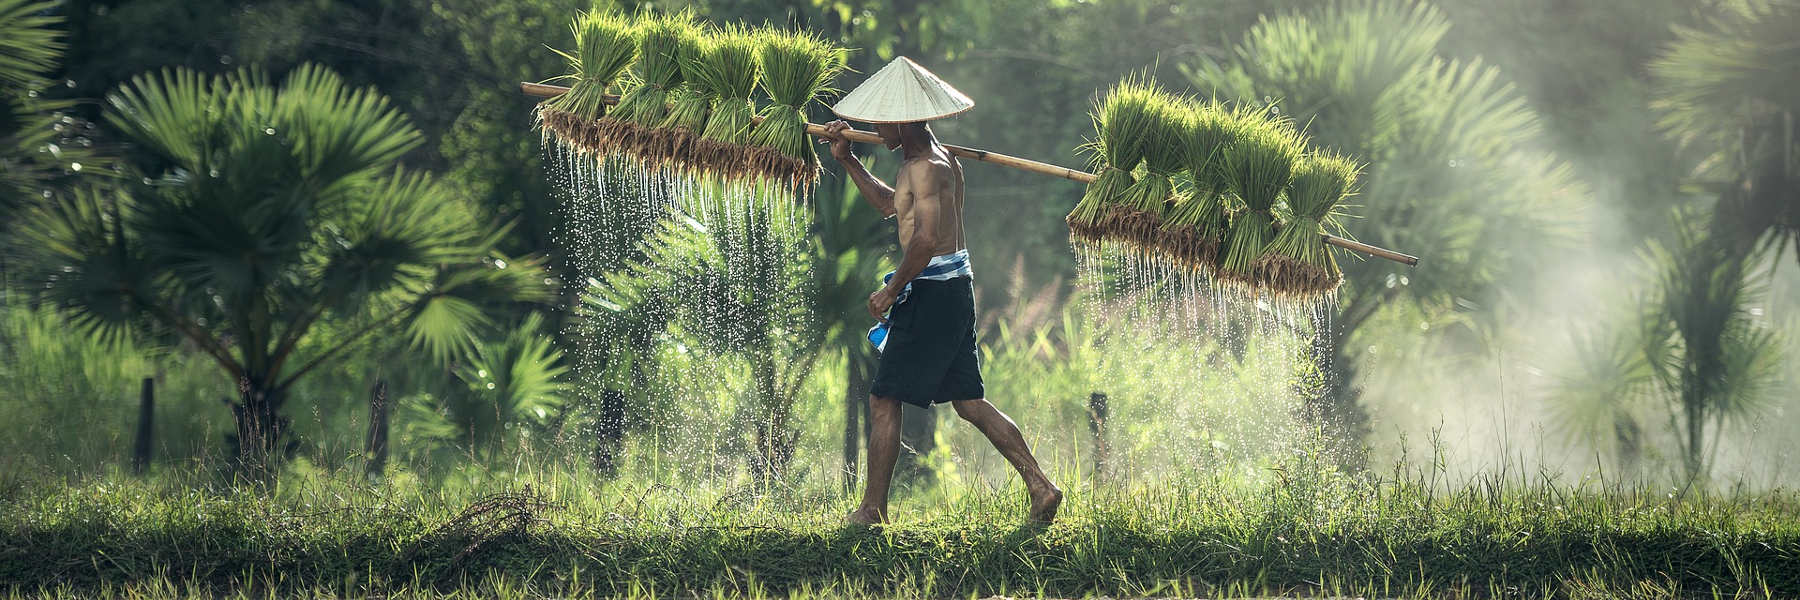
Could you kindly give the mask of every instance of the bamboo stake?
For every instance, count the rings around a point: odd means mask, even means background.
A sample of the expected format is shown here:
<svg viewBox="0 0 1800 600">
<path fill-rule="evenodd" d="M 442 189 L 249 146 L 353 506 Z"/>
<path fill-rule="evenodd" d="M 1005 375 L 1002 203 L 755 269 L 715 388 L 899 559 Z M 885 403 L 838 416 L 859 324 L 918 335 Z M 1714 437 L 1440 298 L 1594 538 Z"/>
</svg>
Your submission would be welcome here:
<svg viewBox="0 0 1800 600">
<path fill-rule="evenodd" d="M 1083 183 L 1090 183 L 1096 178 L 1094 174 L 1066 167 L 969 147 L 947 144 L 943 144 L 948 151 L 960 157 L 1045 175 L 1067 179 Z M 1420 259 L 1411 255 L 1328 234 L 1321 234 L 1326 244 L 1408 265 L 1417 265 Z M 551 97 L 567 92 L 567 87 L 539 83 L 521 82 L 520 87 L 524 94 L 539 97 Z M 851 129 L 843 132 L 843 136 L 850 141 L 879 144 L 883 141 L 875 132 Z M 809 134 L 820 137 L 826 137 L 826 130 L 823 125 L 808 123 L 806 129 Z M 609 104 L 617 103 L 617 96 L 608 95 L 605 100 Z"/>
</svg>

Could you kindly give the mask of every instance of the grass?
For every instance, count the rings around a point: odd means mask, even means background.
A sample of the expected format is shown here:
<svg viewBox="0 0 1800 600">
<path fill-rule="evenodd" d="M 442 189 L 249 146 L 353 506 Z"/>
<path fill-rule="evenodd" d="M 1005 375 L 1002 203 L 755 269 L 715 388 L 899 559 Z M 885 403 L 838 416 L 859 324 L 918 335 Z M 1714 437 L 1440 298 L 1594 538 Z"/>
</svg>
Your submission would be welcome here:
<svg viewBox="0 0 1800 600">
<path fill-rule="evenodd" d="M 1063 518 L 1048 529 L 1024 526 L 1021 489 L 971 486 L 922 488 L 899 497 L 899 523 L 875 532 L 838 525 L 851 503 L 833 487 L 681 487 L 629 479 L 607 482 L 569 471 L 482 473 L 477 483 L 425 487 L 402 476 L 375 486 L 353 477 L 291 477 L 266 494 L 230 488 L 207 492 L 200 481 L 101 478 L 71 485 L 30 485 L 5 489 L 0 524 L 0 594 L 146 598 L 271 596 L 686 597 L 1248 596 L 1338 594 L 1420 597 L 1605 597 L 1622 593 L 1654 597 L 1793 597 L 1800 594 L 1800 497 L 1785 493 L 1733 496 L 1679 495 L 1594 482 L 1573 487 L 1489 477 L 1450 489 L 1422 473 L 1351 477 L 1304 456 L 1269 469 L 1266 479 L 1195 474 L 1157 478 L 1158 485 L 1100 483 L 1070 487 Z"/>
</svg>

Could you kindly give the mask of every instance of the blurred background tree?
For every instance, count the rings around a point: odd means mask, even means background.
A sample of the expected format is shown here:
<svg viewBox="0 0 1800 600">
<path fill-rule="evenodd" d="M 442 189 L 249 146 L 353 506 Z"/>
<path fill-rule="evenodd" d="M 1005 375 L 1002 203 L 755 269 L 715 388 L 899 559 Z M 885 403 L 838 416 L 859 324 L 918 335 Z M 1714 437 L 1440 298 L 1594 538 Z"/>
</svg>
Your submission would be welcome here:
<svg viewBox="0 0 1800 600">
<path fill-rule="evenodd" d="M 396 168 L 401 155 L 418 141 L 418 132 L 374 90 L 350 88 L 340 77 L 321 67 L 303 65 L 278 85 L 254 70 L 216 78 L 180 68 L 144 76 L 110 96 L 109 123 L 138 148 L 143 183 L 106 190 L 86 188 L 34 208 L 21 226 L 18 253 L 30 257 L 21 276 L 47 302 L 70 311 L 74 322 L 100 332 L 140 329 L 178 338 L 220 366 L 240 392 L 231 408 L 238 427 L 231 440 L 240 470 L 259 475 L 288 448 L 283 407 L 293 383 L 371 334 L 400 328 L 439 362 L 466 348 L 476 331 L 490 322 L 483 310 L 505 302 L 545 300 L 541 271 L 528 260 L 511 265 L 491 251 L 495 232 L 425 175 Z M 326 343 L 312 337 L 317 325 L 324 321 L 356 324 Z"/>
<path fill-rule="evenodd" d="M 1520 310 L 1532 270 L 1567 241 L 1567 224 L 1588 200 L 1570 170 L 1554 154 L 1530 149 L 1539 142 L 1538 117 L 1493 66 L 1443 58 L 1436 49 L 1451 27 L 1443 13 L 1430 5 L 1404 0 L 1342 3 L 1319 11 L 1285 14 L 1258 22 L 1223 61 L 1201 60 L 1183 70 L 1201 94 L 1270 103 L 1305 126 L 1316 146 L 1335 149 L 1367 161 L 1351 228 L 1357 239 L 1390 248 L 1430 248 L 1430 258 L 1411 270 L 1357 257 L 1342 261 L 1346 281 L 1335 306 L 1315 321 L 1318 346 L 1313 354 L 1320 380 L 1304 413 L 1332 439 L 1342 441 L 1338 453 L 1347 464 L 1359 464 L 1369 425 L 1356 380 L 1358 334 L 1379 312 L 1410 303 L 1434 321 L 1432 335 L 1458 336 L 1484 344 L 1496 338 L 1499 314 Z"/>
<path fill-rule="evenodd" d="M 868 74 L 897 54 L 915 58 L 978 100 L 971 114 L 936 124 L 945 140 L 1073 165 L 1095 91 L 1138 68 L 1194 93 L 1274 103 L 1306 125 L 1320 143 L 1360 155 L 1370 163 L 1358 209 L 1366 217 L 1349 223 L 1357 238 L 1427 256 L 1418 270 L 1345 260 L 1350 279 L 1309 360 L 1321 374 L 1302 412 L 1348 441 L 1343 455 L 1354 460 L 1358 447 L 1390 445 L 1389 424 L 1513 396 L 1613 433 L 1602 438 L 1646 472 L 1699 464 L 1690 449 L 1715 444 L 1722 427 L 1742 427 L 1757 413 L 1701 408 L 1700 418 L 1668 421 L 1681 407 L 1681 374 L 1702 383 L 1735 365 L 1789 364 L 1783 320 L 1800 292 L 1771 246 L 1793 246 L 1793 1 L 1559 0 L 681 0 L 607 3 L 618 10 L 686 10 L 715 21 L 795 24 L 857 48 L 851 66 Z M 417 129 L 396 158 L 367 178 L 394 181 L 392 163 L 440 174 L 419 186 L 475 226 L 492 256 L 545 256 L 533 285 L 569 286 L 562 299 L 499 303 L 456 351 L 427 357 L 407 337 L 370 334 L 337 350 L 286 390 L 299 459 L 330 469 L 359 454 L 362 406 L 375 382 L 387 382 L 410 466 L 486 461 L 495 449 L 571 445 L 609 473 L 636 451 L 628 433 L 652 440 L 671 426 L 664 397 L 681 369 L 695 369 L 664 337 L 677 306 L 638 311 L 637 333 L 603 346 L 575 307 L 590 278 L 603 287 L 645 259 L 646 235 L 663 235 L 641 216 L 592 209 L 642 191 L 626 179 L 608 180 L 612 199 L 565 195 L 514 83 L 557 75 L 562 61 L 544 46 L 568 48 L 566 17 L 590 4 L 569 0 L 0 0 L 6 116 L 0 116 L 0 163 L 8 208 L 0 236 L 58 231 L 28 225 L 47 215 L 87 226 L 195 191 L 198 180 L 164 177 L 179 165 L 127 125 L 105 123 L 99 101 L 146 71 L 183 66 L 203 75 L 234 73 L 247 65 L 281 78 L 308 62 L 339 72 L 349 88 L 377 85 Z M 1070 361 L 1130 352 L 1125 344 L 1085 349 L 1083 334 L 1044 316 L 1080 310 L 1063 306 L 1064 282 L 1075 278 L 1062 218 L 1081 186 L 1017 172 L 976 167 L 967 172 L 971 247 L 982 272 L 983 350 L 995 356 L 1001 404 L 1052 420 L 1080 420 L 1091 379 L 1068 373 Z M 815 268 L 805 283 L 821 351 L 813 387 L 793 389 L 796 429 L 854 434 L 868 365 L 862 300 L 890 246 L 892 231 L 868 216 L 841 177 L 829 173 L 820 187 L 809 248 L 797 250 Z M 107 340 L 54 340 L 44 328 L 68 309 L 20 306 L 68 284 L 44 245 L 15 239 L 4 263 L 8 356 L 82 356 L 0 371 L 8 385 L 50 385 L 84 399 L 130 382 L 130 375 L 97 373 L 89 385 L 73 385 L 72 365 L 93 359 L 149 371 L 176 388 L 159 411 L 205 416 L 236 383 L 189 372 L 212 362 L 202 345 L 165 326 Z M 1557 371 L 1549 378 L 1618 403 L 1560 399 L 1530 383 L 1479 397 L 1432 396 L 1444 373 Z M 1595 376 L 1551 368 L 1542 357 L 1503 357 L 1513 347 L 1542 349 L 1534 337 L 1570 318 L 1591 342 L 1568 348 Z M 370 315 L 321 320 L 292 352 L 301 361 L 325 355 L 366 327 Z M 960 434 L 913 410 L 907 444 L 931 457 L 920 465 L 954 469 L 948 447 L 932 443 Z M 116 400 L 51 402 L 39 395 L 7 405 L 53 429 L 75 423 L 52 410 L 120 410 Z M 1242 323 L 1218 330 L 1208 367 L 1244 369 L 1266 354 L 1247 352 Z M 477 366 L 534 365 L 518 392 L 488 393 Z M 232 311 L 182 296 L 204 311 L 217 342 L 235 347 L 245 339 L 215 319 Z M 149 243 L 118 224 L 81 228 L 88 239 Z M 1762 390 L 1734 405 L 1781 411 L 1783 397 L 1757 384 L 1732 389 Z M 1730 249 L 1710 264 L 1683 264 L 1697 238 Z M 564 356 L 531 347 L 529 329 L 558 336 Z M 1622 309 L 1560 311 L 1567 295 Z M 1705 444 L 1688 443 L 1684 423 L 1701 423 Z M 1393 349 L 1433 358 L 1430 366 L 1409 365 Z M 1225 442 L 1206 411 L 1206 440 Z M 184 420 L 183 431 L 205 431 L 207 420 Z M 855 439 L 846 439 L 844 464 L 855 462 Z M 1209 395 L 1244 394 L 1239 387 L 1208 388 Z"/>
</svg>

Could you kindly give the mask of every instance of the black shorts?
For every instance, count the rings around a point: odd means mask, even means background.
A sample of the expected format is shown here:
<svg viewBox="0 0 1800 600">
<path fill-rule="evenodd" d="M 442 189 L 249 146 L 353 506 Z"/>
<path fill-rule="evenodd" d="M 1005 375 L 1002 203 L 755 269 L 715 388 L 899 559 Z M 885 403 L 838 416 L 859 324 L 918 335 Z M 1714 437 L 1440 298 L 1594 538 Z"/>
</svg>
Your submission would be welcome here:
<svg viewBox="0 0 1800 600">
<path fill-rule="evenodd" d="M 885 349 L 880 355 L 878 368 L 871 391 L 871 395 L 895 398 L 924 408 L 934 403 L 985 398 L 985 392 L 979 366 L 975 329 L 975 315 L 971 277 L 961 277 L 949 280 L 915 280 L 906 301 L 892 307 L 889 317 L 890 328 Z"/>
</svg>

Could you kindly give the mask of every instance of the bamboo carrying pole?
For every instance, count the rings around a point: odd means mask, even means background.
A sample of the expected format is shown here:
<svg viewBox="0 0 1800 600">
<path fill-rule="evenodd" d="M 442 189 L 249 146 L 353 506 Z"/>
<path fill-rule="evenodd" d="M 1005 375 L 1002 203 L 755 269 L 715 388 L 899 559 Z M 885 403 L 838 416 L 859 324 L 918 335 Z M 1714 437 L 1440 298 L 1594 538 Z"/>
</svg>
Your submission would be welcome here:
<svg viewBox="0 0 1800 600">
<path fill-rule="evenodd" d="M 957 145 L 943 144 L 947 150 L 960 157 L 1017 169 L 1071 180 L 1083 183 L 1091 183 L 1097 177 L 1092 173 L 1028 159 Z M 1418 257 L 1328 234 L 1321 234 L 1326 244 L 1409 265 L 1418 265 Z M 568 87 L 536 83 L 521 82 L 520 87 L 525 94 L 540 97 L 552 97 L 567 92 Z M 881 137 L 874 132 L 852 129 L 843 132 L 843 136 L 850 141 L 868 143 L 882 143 Z M 827 137 L 825 126 L 807 122 L 806 131 L 813 136 Z M 606 103 L 617 103 L 617 96 L 606 96 Z"/>
</svg>

